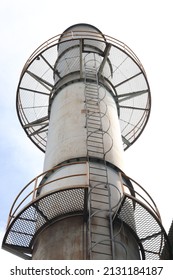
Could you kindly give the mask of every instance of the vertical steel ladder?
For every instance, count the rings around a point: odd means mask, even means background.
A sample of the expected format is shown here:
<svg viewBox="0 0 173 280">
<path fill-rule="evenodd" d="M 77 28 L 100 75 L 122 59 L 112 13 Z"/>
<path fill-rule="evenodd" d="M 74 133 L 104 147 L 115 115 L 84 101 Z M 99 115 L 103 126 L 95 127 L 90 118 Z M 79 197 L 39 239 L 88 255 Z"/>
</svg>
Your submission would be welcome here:
<svg viewBox="0 0 173 280">
<path fill-rule="evenodd" d="M 114 252 L 113 229 L 112 220 L 111 197 L 111 193 L 108 178 L 108 172 L 105 158 L 104 135 L 107 131 L 104 131 L 102 121 L 106 113 L 101 112 L 101 104 L 102 100 L 99 96 L 99 89 L 97 69 L 93 61 L 93 65 L 87 66 L 88 62 L 84 65 L 85 73 L 85 98 L 87 141 L 87 154 L 89 169 L 89 181 L 88 204 L 89 211 L 88 224 L 88 249 L 89 259 L 114 259 Z M 101 162 L 96 164 L 96 161 Z"/>
</svg>

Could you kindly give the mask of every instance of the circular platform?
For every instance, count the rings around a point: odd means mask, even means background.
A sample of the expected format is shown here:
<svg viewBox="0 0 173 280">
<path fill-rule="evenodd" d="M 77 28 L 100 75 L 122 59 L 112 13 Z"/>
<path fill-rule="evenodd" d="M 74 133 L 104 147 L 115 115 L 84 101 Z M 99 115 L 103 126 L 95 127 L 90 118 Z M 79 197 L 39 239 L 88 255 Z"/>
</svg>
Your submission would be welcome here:
<svg viewBox="0 0 173 280">
<path fill-rule="evenodd" d="M 105 80 L 111 90 L 118 110 L 122 139 L 125 150 L 131 146 L 138 138 L 141 134 L 149 118 L 151 103 L 150 91 L 144 68 L 135 54 L 124 43 L 105 35 L 101 37 L 99 33 L 91 31 L 77 31 L 76 28 L 74 32 L 66 31 L 63 35 L 58 35 L 45 42 L 32 54 L 26 63 L 22 71 L 17 91 L 17 110 L 20 121 L 26 133 L 33 142 L 44 152 L 46 148 L 47 136 L 49 125 L 49 108 L 55 87 L 55 82 L 61 84 L 62 79 L 69 74 L 78 73 L 78 82 L 83 80 L 83 74 L 82 61 L 86 55 L 91 52 L 91 46 L 95 48 L 95 52 L 99 54 L 101 58 L 98 70 L 98 76 L 101 81 Z M 66 42 L 70 42 L 72 53 L 72 57 L 67 59 L 59 57 L 59 51 L 62 55 L 62 47 Z M 54 69 L 59 59 L 60 72 Z M 97 45 L 101 46 L 98 51 Z M 109 68 L 109 71 L 105 70 Z"/>
<path fill-rule="evenodd" d="M 2 248 L 25 259 L 31 258 L 33 251 L 33 245 L 38 235 L 48 226 L 67 217 L 78 215 L 82 216 L 85 224 L 88 216 L 87 204 L 88 198 L 88 186 L 84 185 L 72 186 L 67 188 L 57 189 L 42 195 L 36 195 L 47 185 L 50 189 L 55 180 L 51 175 L 63 166 L 61 165 L 39 175 L 28 183 L 20 192 L 14 202 L 10 211 L 6 233 L 3 240 Z M 121 172 L 120 180 L 122 180 L 124 191 L 119 205 L 118 212 L 113 206 L 112 211 L 113 224 L 119 223 L 121 226 L 118 234 L 114 234 L 114 243 L 121 245 L 118 238 L 119 234 L 124 230 L 124 226 L 129 228 L 129 230 L 137 240 L 141 257 L 141 259 L 150 260 L 157 260 L 162 259 L 167 260 L 171 259 L 171 248 L 168 237 L 162 225 L 160 215 L 156 205 L 147 192 L 136 182 Z M 56 182 L 64 181 L 64 175 L 60 178 L 57 178 Z M 43 180 L 43 178 L 51 176 L 49 182 Z M 87 165 L 87 160 L 82 163 Z M 68 166 L 74 163 L 64 164 Z M 87 174 L 80 174 L 80 176 L 87 175 Z M 80 164 L 79 161 L 74 164 Z M 79 174 L 73 174 L 74 177 Z M 70 179 L 73 176 L 69 175 Z M 133 211 L 133 217 L 131 214 Z"/>
</svg>

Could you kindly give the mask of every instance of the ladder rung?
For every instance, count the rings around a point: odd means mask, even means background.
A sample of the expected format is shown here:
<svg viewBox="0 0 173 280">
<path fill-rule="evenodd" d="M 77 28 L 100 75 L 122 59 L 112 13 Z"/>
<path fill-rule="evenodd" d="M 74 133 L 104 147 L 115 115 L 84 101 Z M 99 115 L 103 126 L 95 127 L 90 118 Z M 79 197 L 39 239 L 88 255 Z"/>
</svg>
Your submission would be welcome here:
<svg viewBox="0 0 173 280">
<path fill-rule="evenodd" d="M 97 143 L 99 142 L 89 141 L 87 141 L 87 146 L 95 148 L 104 149 L 104 147 L 102 143 L 101 142 Z M 88 142 L 89 142 L 89 143 L 88 144 Z M 94 144 L 95 144 L 95 145 L 94 146 Z M 97 145 L 96 146 L 96 144 L 97 144 Z M 98 144 L 99 144 L 99 145 L 98 146 Z"/>
<path fill-rule="evenodd" d="M 90 146 L 92 150 L 93 148 L 94 152 L 96 149 L 96 152 L 98 148 L 99 149 L 103 151 L 104 154 L 104 148 L 102 144 L 103 143 L 99 143 L 99 145 L 96 145 L 97 143 L 87 143 L 87 145 L 89 148 Z M 92 144 L 96 144 L 94 145 Z"/>
<path fill-rule="evenodd" d="M 89 108 L 90 109 L 86 109 L 88 110 L 87 117 L 93 117 L 94 116 L 96 118 L 100 118 L 98 119 L 102 118 L 100 116 L 100 111 L 98 110 L 97 112 L 95 109 Z"/>
<path fill-rule="evenodd" d="M 106 199 L 109 199 L 109 194 L 104 194 L 96 193 L 91 191 L 90 193 L 91 199 L 91 201 L 101 202 L 105 203 L 109 203 L 109 201 L 101 200 L 100 201 L 101 198 Z M 94 197 L 98 197 L 99 198 L 100 196 L 100 199 L 98 200 L 94 198 L 93 199 L 93 195 Z"/>
<path fill-rule="evenodd" d="M 87 114 L 87 118 L 89 116 L 93 116 L 93 115 L 102 118 L 99 116 L 101 116 L 99 108 L 94 108 L 90 106 L 86 106 L 87 111 L 88 110 Z"/>
<path fill-rule="evenodd" d="M 94 186 L 91 185 L 91 189 L 93 189 L 97 190 L 98 189 L 100 191 L 108 191 L 107 184 L 107 182 L 104 182 L 96 180 L 94 181 L 95 180 L 90 178 L 90 183 L 92 181 L 93 183 L 93 181 L 98 183 L 100 183 Z M 104 184 L 104 189 L 103 186 L 99 186 L 102 184 Z"/>
<path fill-rule="evenodd" d="M 100 123 L 101 125 L 101 120 L 100 116 L 94 117 L 92 116 L 94 115 L 87 115 L 87 121 L 89 122 Z"/>
<path fill-rule="evenodd" d="M 92 207 L 92 210 L 96 209 L 95 210 L 95 211 L 96 212 L 92 213 L 92 217 L 89 218 L 92 219 L 95 217 L 98 218 L 102 218 L 100 217 L 107 219 L 108 214 L 111 214 L 112 216 L 113 212 L 113 211 L 108 213 L 108 209 L 103 209 L 105 210 L 100 211 L 100 209 Z"/>
<path fill-rule="evenodd" d="M 103 153 L 104 155 L 104 148 L 102 147 L 95 146 L 91 145 L 88 145 L 89 149 L 86 149 L 89 151 Z"/>
<path fill-rule="evenodd" d="M 101 123 L 98 122 L 96 123 L 92 121 L 87 121 L 88 126 L 90 124 L 97 125 L 98 127 L 98 124 L 101 128 Z"/>
<path fill-rule="evenodd" d="M 88 97 L 93 97 L 98 99 L 99 100 L 100 100 L 99 93 L 99 89 L 95 87 L 85 87 L 85 95 L 86 99 Z"/>
<path fill-rule="evenodd" d="M 85 99 L 85 103 L 89 104 L 88 103 L 88 102 L 92 102 L 91 101 L 96 103 L 99 104 L 99 101 L 97 97 L 94 97 L 90 98 L 92 97 L 87 97 L 87 99 Z"/>
<path fill-rule="evenodd" d="M 103 137 L 93 136 L 93 134 L 91 134 L 87 136 L 89 137 L 87 138 L 93 138 L 96 139 L 94 138 L 98 139 L 103 140 Z M 100 133 L 96 134 L 98 135 L 99 134 L 100 136 Z M 90 140 L 88 141 L 92 141 L 94 140 Z M 94 132 L 93 131 L 93 133 L 94 133 Z"/>
<path fill-rule="evenodd" d="M 95 105 L 95 103 L 98 107 L 99 105 L 99 104 L 98 100 L 94 101 L 93 99 L 95 98 L 90 99 L 92 98 L 85 100 L 85 102 L 87 105 L 88 106 L 89 106 L 93 104 Z"/>
<path fill-rule="evenodd" d="M 101 245 L 112 246 L 110 244 L 111 238 L 110 240 L 110 236 L 104 236 L 108 238 L 107 239 L 106 241 L 103 236 L 100 236 L 100 235 L 96 233 L 97 234 L 93 233 L 92 236 L 92 238 L 91 243 L 95 243 L 96 245 L 96 243 Z"/>
<path fill-rule="evenodd" d="M 87 102 L 95 100 L 96 103 L 96 100 L 99 105 L 100 102 L 98 101 L 100 101 L 97 95 L 90 95 L 86 94 L 85 99 L 85 103 L 87 103 Z"/>
<path fill-rule="evenodd" d="M 92 208 L 92 204 L 97 203 L 100 205 L 100 204 L 105 205 L 109 205 L 109 201 L 107 202 L 102 201 L 98 200 L 91 199 L 91 206 Z"/>
<path fill-rule="evenodd" d="M 94 77 L 96 80 L 97 77 L 96 72 L 95 72 L 91 70 L 87 70 L 85 73 L 85 78 L 90 77 Z"/>
<path fill-rule="evenodd" d="M 109 254 L 105 252 L 101 252 L 94 250 L 92 250 L 92 253 L 100 254 L 110 256 L 112 256 L 112 254 Z M 100 258 L 99 257 L 99 259 L 100 259 Z"/>
<path fill-rule="evenodd" d="M 91 149 L 93 152 L 93 148 L 95 152 L 95 148 L 97 150 L 98 149 L 103 151 L 101 152 L 104 152 L 104 148 L 101 142 L 99 147 L 98 145 L 96 146 L 97 145 L 92 145 L 95 143 L 91 144 L 93 143 L 87 143 L 87 146 L 92 148 Z M 90 150 L 89 148 L 88 150 Z"/>
<path fill-rule="evenodd" d="M 91 131 L 88 130 L 88 132 L 96 133 L 96 135 L 102 135 L 102 133 L 103 135 L 102 130 L 98 130 L 94 131 L 93 130 Z M 97 131 L 97 133 L 95 132 Z"/>
<path fill-rule="evenodd" d="M 97 154 L 104 155 L 104 152 L 102 151 L 97 151 L 89 149 L 88 148 L 88 152 L 94 153 Z"/>
<path fill-rule="evenodd" d="M 87 133 L 88 131 L 87 135 L 87 139 L 95 138 L 96 139 L 100 139 L 100 140 L 104 138 L 102 137 L 99 137 L 100 134 L 102 136 L 102 133 L 99 133 L 100 130 L 92 128 L 94 129 L 92 130 L 88 130 Z M 91 135 L 94 135 L 92 138 Z"/>
<path fill-rule="evenodd" d="M 98 109 L 99 111 L 99 108 L 97 104 L 87 104 L 87 109 Z"/>
<path fill-rule="evenodd" d="M 85 97 L 90 97 L 97 98 L 99 101 L 100 99 L 98 96 L 98 91 L 97 93 L 96 91 L 97 95 L 93 94 L 92 95 L 92 91 L 89 91 L 85 93 Z"/>
<path fill-rule="evenodd" d="M 99 91 L 98 87 L 88 86 L 86 86 L 85 89 L 85 96 L 87 96 L 88 95 L 98 97 L 96 98 L 100 99 L 99 96 Z"/>
<path fill-rule="evenodd" d="M 99 188 L 97 189 L 94 188 L 96 187 L 90 187 L 90 191 L 89 194 L 92 193 L 90 194 L 96 195 L 107 196 L 105 197 L 109 196 L 109 194 L 107 190 L 107 189 L 100 188 L 99 190 Z M 98 192 L 96 191 L 98 190 Z"/>
<path fill-rule="evenodd" d="M 87 136 L 87 143 L 93 144 L 91 143 L 97 143 L 103 145 L 104 143 L 103 144 L 103 139 L 98 137 L 92 137 L 91 139 L 90 135 L 88 138 Z M 95 139 L 97 140 L 92 140 Z"/>
<path fill-rule="evenodd" d="M 95 82 L 97 80 L 97 76 L 96 73 L 92 72 L 93 71 L 89 71 L 85 73 L 85 78 L 87 83 L 87 79 L 92 79 L 90 78 L 94 79 Z M 91 80 L 90 83 L 92 83 Z"/>
<path fill-rule="evenodd" d="M 111 241 L 110 236 L 108 240 L 103 240 L 97 241 L 97 239 L 93 238 L 95 239 L 91 240 L 91 243 L 96 245 L 94 246 L 92 245 L 91 247 L 93 248 L 94 247 L 98 245 L 103 245 L 108 247 L 111 248 L 111 244 L 110 243 Z"/>
<path fill-rule="evenodd" d="M 90 132 L 95 133 L 95 136 L 93 136 L 94 139 L 96 135 L 97 137 L 98 134 L 102 136 L 103 133 L 101 132 L 103 132 L 101 126 L 98 124 L 93 124 L 96 126 L 91 126 L 91 125 L 88 127 L 86 127 L 89 133 Z M 95 129 L 91 131 L 90 130 L 90 129 Z M 103 137 L 99 137 L 102 139 L 103 139 Z"/>
<path fill-rule="evenodd" d="M 92 117 L 101 119 L 100 113 L 99 109 L 98 111 L 94 111 L 88 110 L 87 118 L 88 117 Z"/>
<path fill-rule="evenodd" d="M 87 119 L 99 122 L 101 122 L 100 112 L 99 114 L 98 112 L 98 115 L 93 114 L 89 114 L 87 115 Z"/>
<path fill-rule="evenodd" d="M 104 237 L 110 238 L 109 233 L 110 232 L 106 232 L 102 231 L 98 234 L 101 236 L 105 236 Z M 97 234 L 98 232 L 97 233 L 96 228 L 94 228 L 95 225 L 97 224 L 92 224 L 91 222 L 92 227 L 93 225 L 93 231 L 90 232 L 93 234 Z M 109 231 L 108 227 L 104 227 L 105 230 L 107 228 Z M 102 225 L 102 227 L 103 227 L 103 226 Z"/>
<path fill-rule="evenodd" d="M 94 78 L 94 76 L 90 74 L 91 75 L 88 75 L 84 78 L 86 78 L 85 83 L 86 87 L 87 86 L 89 85 L 90 87 L 93 83 L 93 85 L 98 87 L 98 85 L 96 83 L 97 79 L 96 81 L 96 75 Z M 92 82 L 91 80 L 92 78 Z"/>
<path fill-rule="evenodd" d="M 89 168 L 96 169 L 96 170 L 100 170 L 107 171 L 106 165 L 104 168 L 96 167 L 95 165 L 93 166 L 92 167 L 91 163 L 89 163 Z M 104 166 L 104 165 L 103 164 L 103 166 Z"/>
<path fill-rule="evenodd" d="M 97 134 L 98 129 L 100 132 L 100 126 L 89 126 L 88 128 L 88 132 L 92 132 Z M 91 129 L 92 129 L 92 130 L 91 131 Z"/>
<path fill-rule="evenodd" d="M 103 141 L 100 142 L 100 141 L 91 140 L 87 139 L 87 143 L 91 143 L 89 144 L 94 143 L 98 144 L 103 145 Z M 93 146 L 94 146 L 94 145 L 93 144 Z M 97 147 L 97 146 L 96 145 L 96 147 Z"/>
<path fill-rule="evenodd" d="M 90 124 L 96 125 L 101 127 L 101 123 L 99 121 L 95 122 L 88 120 L 87 121 L 88 126 Z"/>
<path fill-rule="evenodd" d="M 84 69 L 88 71 L 85 71 L 85 75 L 87 76 L 88 75 L 96 76 L 96 72 L 88 69 Z"/>
<path fill-rule="evenodd" d="M 90 183 L 92 180 L 92 182 L 103 183 L 101 184 L 106 184 L 106 182 L 98 180 L 90 179 Z"/>
<path fill-rule="evenodd" d="M 90 172 L 91 175 L 99 176 L 107 178 L 107 174 L 103 175 L 98 173 L 94 173 Z"/>
<path fill-rule="evenodd" d="M 101 129 L 102 128 L 102 124 L 100 120 L 99 122 L 99 119 L 94 122 L 93 122 L 92 118 L 91 121 L 89 117 L 87 117 L 86 122 L 87 120 L 87 124 L 100 125 Z M 87 127 L 87 126 L 86 125 L 86 127 Z"/>
<path fill-rule="evenodd" d="M 96 84 L 92 84 L 86 83 L 85 86 L 85 92 L 90 91 L 92 90 L 97 91 L 98 94 L 98 86 Z"/>
<path fill-rule="evenodd" d="M 97 239 L 93 240 L 91 240 L 91 247 L 93 251 L 93 252 L 97 250 L 97 252 L 106 254 L 110 254 L 108 253 L 111 252 L 111 248 L 112 248 L 111 244 L 111 240 L 109 236 L 108 239 L 109 240 L 102 240 L 98 241 Z M 102 250 L 99 250 L 100 249 Z"/>
<path fill-rule="evenodd" d="M 94 97 L 92 100 L 91 98 L 85 101 L 85 102 L 87 105 L 87 107 L 95 105 L 93 106 L 95 106 L 99 107 L 99 103 L 98 100 L 94 100 Z"/>
<path fill-rule="evenodd" d="M 100 195 L 100 194 L 104 196 L 108 196 L 109 194 L 107 189 L 106 188 L 105 186 L 103 190 L 103 187 L 99 187 L 101 188 L 97 187 L 97 185 L 95 186 L 90 186 L 90 192 L 88 192 L 94 194 L 98 195 L 96 194 Z M 98 193 L 97 191 L 98 189 Z M 105 183 L 106 185 L 106 182 Z"/>
<path fill-rule="evenodd" d="M 101 121 L 99 117 L 95 118 L 92 117 L 94 116 L 87 116 L 87 118 L 89 121 L 93 121 L 99 123 L 97 122 L 101 123 Z"/>
<path fill-rule="evenodd" d="M 87 139 L 90 143 L 91 142 L 96 141 L 92 139 L 97 139 L 95 140 L 101 141 L 98 143 L 103 144 L 103 139 L 100 137 L 96 135 L 101 135 L 98 133 L 95 132 L 97 131 L 90 131 L 90 134 L 88 134 Z M 91 133 L 94 134 L 94 137 L 91 137 Z"/>
<path fill-rule="evenodd" d="M 93 225 L 95 220 L 98 225 L 98 222 L 101 226 L 103 223 L 103 226 L 106 226 L 106 222 L 108 227 L 110 224 L 110 220 L 109 219 L 105 217 L 99 216 L 93 215 L 95 216 L 90 217 L 90 220 Z"/>
</svg>

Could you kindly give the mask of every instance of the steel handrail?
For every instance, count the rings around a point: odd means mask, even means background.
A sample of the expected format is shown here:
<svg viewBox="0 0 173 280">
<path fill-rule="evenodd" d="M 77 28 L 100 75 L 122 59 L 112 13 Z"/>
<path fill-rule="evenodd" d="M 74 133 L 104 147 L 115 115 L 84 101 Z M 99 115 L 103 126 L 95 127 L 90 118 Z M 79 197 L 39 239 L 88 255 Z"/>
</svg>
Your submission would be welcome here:
<svg viewBox="0 0 173 280">
<path fill-rule="evenodd" d="M 49 181 L 41 184 L 41 182 L 44 178 L 44 176 L 57 170 L 63 167 L 75 164 L 84 164 L 84 162 L 87 166 L 87 161 L 82 161 L 80 162 L 74 162 L 60 165 L 46 171 L 37 176 L 28 183 L 19 193 L 15 199 L 10 210 L 8 218 L 7 227 L 7 229 L 11 222 L 15 217 L 16 213 L 21 206 L 26 201 L 28 197 L 31 197 L 30 202 L 34 201 L 35 199 L 35 193 L 39 190 L 45 186 L 54 182 L 73 177 L 82 176 L 88 176 L 88 171 L 86 167 L 86 173 L 67 175 L 69 176 L 63 176 Z M 155 202 L 144 188 L 134 180 L 122 172 L 121 171 L 121 176 L 126 179 L 131 181 L 131 182 L 135 184 L 135 187 L 132 183 L 134 193 L 135 193 L 141 198 L 140 201 L 144 201 L 148 206 L 160 220 L 161 222 L 161 217 L 159 211 Z M 28 187 L 29 189 L 34 182 L 34 184 L 33 189 L 27 193 L 23 199 L 19 202 L 18 201 L 19 199 L 26 190 Z M 141 192 L 136 190 L 136 186 L 137 187 L 146 195 L 146 198 L 142 196 Z M 129 190 L 130 189 L 128 185 L 123 182 L 121 183 L 126 186 Z M 124 194 L 126 194 L 126 192 L 124 189 Z M 146 199 L 149 198 L 149 200 Z M 26 206 L 25 204 L 24 207 Z"/>
<path fill-rule="evenodd" d="M 156 204 L 152 198 L 146 190 L 138 183 L 133 179 L 126 175 L 127 174 L 122 173 L 122 177 L 123 177 L 129 180 L 134 183 L 135 183 L 136 186 L 140 188 L 138 189 L 141 189 L 150 200 L 151 203 L 148 202 L 140 193 L 135 190 L 135 187 L 132 183 L 134 190 L 133 188 L 134 193 L 135 193 L 141 197 L 150 207 L 158 217 L 161 221 L 161 216 L 159 212 L 158 208 Z M 123 183 L 127 188 L 129 188 L 128 185 L 127 185 Z M 153 206 L 151 204 L 152 202 Z"/>
<path fill-rule="evenodd" d="M 51 47 L 61 42 L 60 40 L 61 36 L 63 38 L 62 42 L 69 41 L 69 40 L 86 39 L 95 39 L 99 41 L 101 41 L 112 44 L 113 46 L 118 47 L 125 52 L 131 57 L 135 60 L 135 61 L 142 69 L 145 74 L 145 72 L 144 68 L 141 62 L 134 52 L 126 44 L 119 40 L 107 35 L 103 35 L 106 40 L 101 39 L 100 35 L 96 32 L 82 30 L 80 31 L 76 30 L 72 32 L 71 31 L 65 33 L 59 34 L 49 39 L 43 43 L 32 53 L 27 61 L 24 66 L 21 74 L 21 78 L 32 61 L 41 53 Z"/>
<path fill-rule="evenodd" d="M 8 217 L 7 228 L 11 222 L 12 219 L 15 218 L 15 215 L 17 211 L 20 207 L 26 200 L 26 199 L 32 195 L 30 202 L 32 202 L 35 198 L 35 192 L 39 190 L 45 186 L 53 182 L 69 178 L 74 177 L 84 176 L 88 174 L 86 173 L 88 172 L 79 174 L 74 174 L 57 178 L 53 180 L 40 184 L 41 181 L 44 177 L 45 175 L 53 172 L 63 167 L 75 164 L 81 164 L 85 163 L 86 165 L 86 161 L 82 161 L 80 162 L 74 162 L 66 164 L 62 164 L 46 171 L 40 174 L 31 180 L 19 193 L 15 199 L 10 210 Z M 31 187 L 31 186 L 34 182 L 34 185 L 33 190 L 28 193 L 27 194 L 18 204 L 17 203 L 18 200 L 27 188 Z M 16 203 L 17 205 L 15 208 Z M 39 183 L 40 185 L 38 186 Z M 39 179 L 40 177 L 40 181 Z"/>
</svg>

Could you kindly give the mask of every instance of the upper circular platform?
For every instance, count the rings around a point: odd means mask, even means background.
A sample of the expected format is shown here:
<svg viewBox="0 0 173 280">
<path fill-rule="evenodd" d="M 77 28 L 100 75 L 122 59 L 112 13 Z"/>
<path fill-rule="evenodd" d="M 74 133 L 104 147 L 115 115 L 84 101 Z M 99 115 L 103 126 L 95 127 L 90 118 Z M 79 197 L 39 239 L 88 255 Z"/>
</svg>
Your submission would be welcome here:
<svg viewBox="0 0 173 280">
<path fill-rule="evenodd" d="M 140 61 L 130 48 L 120 41 L 103 34 L 95 27 L 87 24 L 78 24 L 68 28 L 63 34 L 55 36 L 41 45 L 28 59 L 22 71 L 17 90 L 17 112 L 21 123 L 25 131 L 31 140 L 44 152 L 46 148 L 47 136 L 49 125 L 49 110 L 53 94 L 57 85 L 64 86 L 64 78 L 68 77 L 68 83 L 74 80 L 69 78 L 69 72 L 73 77 L 73 74 L 77 75 L 79 81 L 83 81 L 83 65 L 82 61 L 86 55 L 94 53 L 99 56 L 98 75 L 100 81 L 105 81 L 112 93 L 117 105 L 118 112 L 123 144 L 125 150 L 135 142 L 141 134 L 148 120 L 150 112 L 151 102 L 150 90 L 145 71 Z M 70 49 L 71 57 L 63 55 L 66 48 Z M 60 65 L 57 70 L 57 60 Z"/>
</svg>

